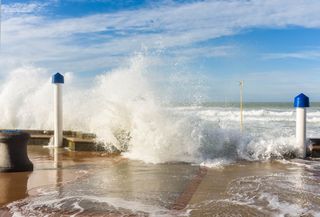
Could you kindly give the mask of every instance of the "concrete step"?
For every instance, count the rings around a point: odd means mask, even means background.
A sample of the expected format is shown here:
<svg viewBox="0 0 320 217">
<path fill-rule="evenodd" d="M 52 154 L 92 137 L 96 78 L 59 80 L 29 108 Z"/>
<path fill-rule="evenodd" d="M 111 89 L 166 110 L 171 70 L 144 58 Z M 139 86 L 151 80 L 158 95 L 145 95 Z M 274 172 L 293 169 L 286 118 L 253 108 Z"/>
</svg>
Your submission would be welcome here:
<svg viewBox="0 0 320 217">
<path fill-rule="evenodd" d="M 63 144 L 64 146 L 69 148 L 72 151 L 105 151 L 104 147 L 100 144 L 95 141 L 95 139 L 87 139 L 72 137 L 64 137 Z"/>
<path fill-rule="evenodd" d="M 105 151 L 102 144 L 96 142 L 96 135 L 91 133 L 86 133 L 74 131 L 63 131 L 63 147 L 67 147 L 68 148 L 72 151 Z M 30 133 L 30 138 L 28 144 L 29 145 L 43 146 L 47 146 L 49 144 L 50 140 L 53 136 L 53 131 L 45 130 L 20 130 L 26 132 Z"/>
<path fill-rule="evenodd" d="M 309 141 L 309 147 L 307 151 L 307 155 L 313 158 L 320 158 L 320 138 L 310 138 Z"/>
</svg>

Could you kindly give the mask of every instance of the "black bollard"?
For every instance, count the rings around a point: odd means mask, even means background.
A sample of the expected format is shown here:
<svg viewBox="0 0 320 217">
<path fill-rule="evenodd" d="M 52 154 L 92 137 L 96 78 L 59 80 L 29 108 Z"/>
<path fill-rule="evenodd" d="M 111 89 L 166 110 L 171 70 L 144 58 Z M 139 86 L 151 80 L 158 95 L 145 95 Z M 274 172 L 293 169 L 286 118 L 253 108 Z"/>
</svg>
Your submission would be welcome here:
<svg viewBox="0 0 320 217">
<path fill-rule="evenodd" d="M 14 172 L 33 171 L 33 164 L 29 159 L 27 153 L 27 144 L 30 137 L 28 133 L 20 131 L 14 130 L 4 130 L 0 132 L 0 172 Z"/>
</svg>

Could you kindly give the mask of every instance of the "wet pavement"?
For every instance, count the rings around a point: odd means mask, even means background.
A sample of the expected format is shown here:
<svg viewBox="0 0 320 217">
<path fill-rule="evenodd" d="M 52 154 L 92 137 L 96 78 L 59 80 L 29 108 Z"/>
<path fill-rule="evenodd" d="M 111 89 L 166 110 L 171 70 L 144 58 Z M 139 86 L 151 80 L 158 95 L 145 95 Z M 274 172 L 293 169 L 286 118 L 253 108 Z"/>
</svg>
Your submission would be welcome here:
<svg viewBox="0 0 320 217">
<path fill-rule="evenodd" d="M 84 152 L 72 152 L 62 149 L 58 150 L 29 146 L 29 155 L 36 169 L 30 173 L 0 173 L 0 216 L 10 216 L 14 214 L 21 216 L 179 216 L 270 216 L 274 215 L 295 216 L 317 216 L 320 211 L 320 181 L 318 161 L 305 161 L 301 160 L 257 162 L 239 162 L 222 167 L 209 168 L 183 163 L 150 164 L 126 159 L 120 156 L 110 156 L 104 153 Z"/>
</svg>

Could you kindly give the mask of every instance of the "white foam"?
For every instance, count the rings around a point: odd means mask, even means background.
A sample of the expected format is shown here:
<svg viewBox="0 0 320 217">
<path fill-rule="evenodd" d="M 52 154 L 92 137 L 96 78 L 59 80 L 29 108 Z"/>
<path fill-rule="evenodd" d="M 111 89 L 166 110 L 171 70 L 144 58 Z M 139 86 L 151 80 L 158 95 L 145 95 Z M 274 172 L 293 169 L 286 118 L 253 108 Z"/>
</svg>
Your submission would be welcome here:
<svg viewBox="0 0 320 217">
<path fill-rule="evenodd" d="M 174 216 L 170 210 L 153 205 L 146 204 L 136 201 L 130 201 L 119 198 L 115 198 L 95 196 L 91 195 L 81 196 L 82 195 L 74 196 L 59 196 L 57 195 L 51 199 L 47 196 L 45 199 L 37 198 L 26 199 L 21 201 L 18 201 L 8 204 L 7 207 L 14 216 L 25 216 L 26 214 L 29 216 L 34 216 L 45 215 L 42 211 L 46 212 L 47 209 L 50 208 L 54 211 L 59 211 L 64 210 L 70 212 L 76 212 L 72 216 L 76 216 L 84 212 L 85 208 L 81 206 L 81 201 L 88 201 L 100 204 L 106 204 L 113 209 L 117 210 L 122 209 L 128 210 L 132 214 L 139 213 L 141 212 L 146 213 L 150 216 Z M 124 212 L 124 216 L 128 213 Z M 70 207 L 66 209 L 67 206 L 70 206 Z"/>
<path fill-rule="evenodd" d="M 258 200 L 266 201 L 269 204 L 266 206 L 272 210 L 277 211 L 277 216 L 299 216 L 308 214 L 316 214 L 312 212 L 310 213 L 308 208 L 304 208 L 301 206 L 297 204 L 291 204 L 287 202 L 283 201 L 281 202 L 278 197 L 277 195 L 272 194 L 264 192 L 259 196 Z"/>
<path fill-rule="evenodd" d="M 228 165 L 235 162 L 233 160 L 229 160 L 224 158 L 216 158 L 218 159 L 208 160 L 207 160 L 201 163 L 200 166 L 202 166 L 210 168 L 216 168 L 220 169 L 224 167 L 226 165 Z"/>
<path fill-rule="evenodd" d="M 239 110 L 233 107 L 228 108 L 214 107 L 210 108 L 201 106 L 179 107 L 162 106 L 159 90 L 149 78 L 149 59 L 141 55 L 137 55 L 131 59 L 129 64 L 96 77 L 92 84 L 83 87 L 72 73 L 66 73 L 66 82 L 64 86 L 64 125 L 67 130 L 78 130 L 95 133 L 100 141 L 105 143 L 107 149 L 114 147 L 125 152 L 123 156 L 152 163 L 158 163 L 172 161 L 181 161 L 197 163 L 210 162 L 203 165 L 216 165 L 217 159 L 222 159 L 226 162 L 241 159 L 256 160 L 282 156 L 288 152 L 295 152 L 293 137 L 294 131 L 294 112 L 286 109 L 245 109 L 245 132 L 242 136 L 239 130 Z M 52 86 L 50 82 L 50 74 L 45 70 L 32 67 L 24 67 L 13 71 L 4 79 L 0 92 L 0 112 L 2 116 L 0 123 L 3 128 L 42 129 L 52 129 Z M 320 111 L 312 111 L 309 116 L 311 121 L 316 121 L 320 116 Z"/>
<path fill-rule="evenodd" d="M 75 202 L 72 204 L 72 208 L 73 210 L 77 210 L 79 211 L 74 214 L 69 217 L 73 217 L 77 216 L 77 215 L 82 213 L 82 211 L 83 213 L 85 209 L 84 208 L 80 206 L 79 202 L 77 202 L 79 201 Z"/>
<path fill-rule="evenodd" d="M 221 201 L 244 205 L 258 210 L 262 210 L 270 216 L 297 216 L 306 215 L 315 216 L 319 213 L 320 207 L 315 203 L 307 203 L 302 199 L 301 201 L 301 195 L 311 201 L 319 199 L 318 180 L 312 177 L 303 175 L 304 170 L 300 170 L 296 168 L 288 177 L 288 174 L 276 173 L 271 175 L 261 176 L 250 176 L 238 178 L 232 181 L 228 186 L 228 193 L 230 197 Z"/>
</svg>

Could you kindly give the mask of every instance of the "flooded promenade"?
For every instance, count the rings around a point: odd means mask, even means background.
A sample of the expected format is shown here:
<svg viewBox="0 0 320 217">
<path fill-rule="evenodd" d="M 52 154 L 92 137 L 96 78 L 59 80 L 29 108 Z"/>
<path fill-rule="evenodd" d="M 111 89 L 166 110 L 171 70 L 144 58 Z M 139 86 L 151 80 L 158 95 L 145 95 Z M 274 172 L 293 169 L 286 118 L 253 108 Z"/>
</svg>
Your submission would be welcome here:
<svg viewBox="0 0 320 217">
<path fill-rule="evenodd" d="M 62 149 L 57 151 L 36 146 L 29 146 L 29 155 L 35 166 L 34 172 L 14 173 L 0 173 L 0 180 L 0 216 L 127 216 L 266 216 L 275 215 L 298 216 L 318 216 L 320 211 L 319 168 L 317 161 L 294 160 L 289 161 L 239 162 L 222 167 L 208 168 L 182 163 L 147 164 L 140 161 L 129 160 L 119 156 L 109 156 L 103 153 L 87 152 L 72 152 Z"/>
</svg>

